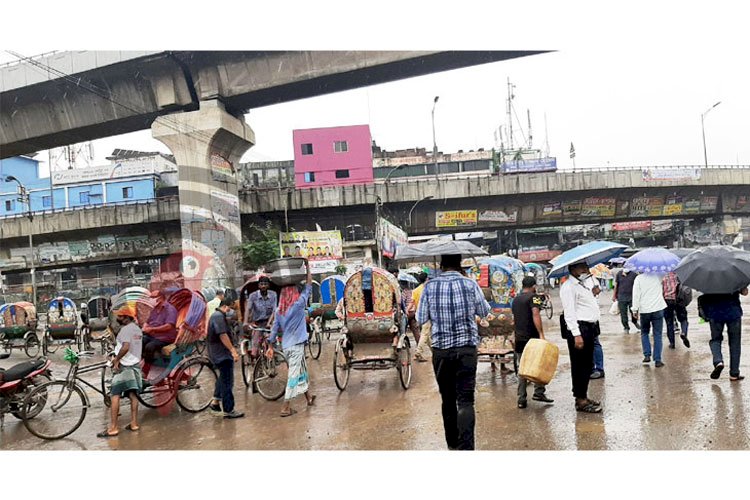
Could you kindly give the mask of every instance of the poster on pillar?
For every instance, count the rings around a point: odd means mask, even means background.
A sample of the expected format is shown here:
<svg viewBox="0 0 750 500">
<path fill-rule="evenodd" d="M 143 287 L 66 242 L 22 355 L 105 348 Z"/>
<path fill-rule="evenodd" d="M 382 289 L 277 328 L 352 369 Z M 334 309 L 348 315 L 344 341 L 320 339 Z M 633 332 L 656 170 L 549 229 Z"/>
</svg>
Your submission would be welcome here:
<svg viewBox="0 0 750 500">
<path fill-rule="evenodd" d="M 232 164 L 222 156 L 216 153 L 212 153 L 210 158 L 211 172 L 212 178 L 214 181 L 225 182 L 231 182 L 236 181 L 235 170 Z"/>
<path fill-rule="evenodd" d="M 239 197 L 225 192 L 215 190 L 211 190 L 211 211 L 215 222 L 231 235 L 235 245 L 239 244 L 241 240 Z M 224 256 L 219 253 L 216 254 Z"/>
<path fill-rule="evenodd" d="M 381 217 L 380 222 L 381 226 L 380 230 L 381 238 L 381 248 L 383 256 L 387 257 L 392 259 L 395 256 L 397 248 L 408 243 L 408 237 L 407 233 L 397 226 L 396 226 L 385 219 Z"/>
<path fill-rule="evenodd" d="M 307 231 L 280 233 L 281 257 L 304 257 L 308 259 L 312 273 L 316 274 L 334 272 L 339 260 L 343 258 L 343 245 L 340 231 L 334 230 L 332 231 Z"/>
</svg>

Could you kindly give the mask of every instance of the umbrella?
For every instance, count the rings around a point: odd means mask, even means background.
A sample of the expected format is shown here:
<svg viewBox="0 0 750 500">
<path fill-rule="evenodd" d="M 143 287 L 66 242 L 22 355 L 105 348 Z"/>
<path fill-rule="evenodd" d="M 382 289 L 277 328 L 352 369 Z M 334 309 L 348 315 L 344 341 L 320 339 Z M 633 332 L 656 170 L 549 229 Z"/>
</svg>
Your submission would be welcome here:
<svg viewBox="0 0 750 500">
<path fill-rule="evenodd" d="M 425 261 L 443 255 L 459 254 L 465 257 L 489 255 L 486 251 L 466 240 L 432 240 L 427 242 L 409 245 L 398 246 L 394 260 L 406 261 Z"/>
<path fill-rule="evenodd" d="M 654 248 L 643 249 L 626 260 L 624 267 L 627 269 L 644 273 L 660 273 L 665 274 L 674 270 L 680 262 L 680 258 L 673 253 L 662 248 Z"/>
<path fill-rule="evenodd" d="M 550 270 L 548 278 L 560 278 L 568 274 L 568 266 L 576 263 L 585 261 L 590 267 L 618 256 L 629 247 L 625 245 L 606 241 L 593 241 L 569 250 L 555 258 L 554 267 Z"/>
<path fill-rule="evenodd" d="M 681 283 L 704 293 L 712 294 L 731 293 L 750 285 L 750 252 L 733 247 L 725 246 L 708 246 L 696 250 L 682 260 L 675 270 L 677 276 Z"/>
<path fill-rule="evenodd" d="M 400 271 L 398 275 L 398 281 L 403 281 L 408 283 L 417 284 L 419 283 L 417 279 L 414 276 L 403 271 Z"/>
<path fill-rule="evenodd" d="M 673 249 L 669 249 L 669 251 L 681 259 L 685 258 L 687 256 L 692 253 L 696 249 L 688 248 L 671 248 Z"/>
<path fill-rule="evenodd" d="M 607 262 L 614 264 L 623 264 L 625 263 L 627 259 L 623 257 L 615 257 L 611 259 Z"/>
</svg>

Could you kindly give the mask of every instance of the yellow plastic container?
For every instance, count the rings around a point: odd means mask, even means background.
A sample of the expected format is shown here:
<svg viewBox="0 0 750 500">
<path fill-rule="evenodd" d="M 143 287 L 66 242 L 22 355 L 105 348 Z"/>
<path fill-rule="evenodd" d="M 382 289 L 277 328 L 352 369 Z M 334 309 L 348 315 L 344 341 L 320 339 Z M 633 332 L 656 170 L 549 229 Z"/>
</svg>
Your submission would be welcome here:
<svg viewBox="0 0 750 500">
<path fill-rule="evenodd" d="M 520 360 L 518 375 L 536 384 L 547 385 L 553 378 L 557 367 L 559 355 L 559 348 L 554 344 L 545 340 L 537 339 L 530 339 L 526 345 Z"/>
</svg>

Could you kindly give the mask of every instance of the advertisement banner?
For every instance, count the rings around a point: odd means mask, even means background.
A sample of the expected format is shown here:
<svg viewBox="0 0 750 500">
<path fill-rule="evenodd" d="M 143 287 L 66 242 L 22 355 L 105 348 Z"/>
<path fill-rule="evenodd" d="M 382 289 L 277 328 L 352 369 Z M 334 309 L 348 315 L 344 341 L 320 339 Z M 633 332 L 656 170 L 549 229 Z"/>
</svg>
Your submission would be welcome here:
<svg viewBox="0 0 750 500">
<path fill-rule="evenodd" d="M 655 232 L 664 232 L 670 230 L 673 226 L 673 222 L 671 221 L 653 221 L 652 226 L 652 231 Z"/>
<path fill-rule="evenodd" d="M 101 181 L 110 179 L 146 175 L 153 175 L 156 171 L 154 161 L 148 162 L 123 162 L 113 165 L 109 165 L 86 168 L 65 170 L 52 173 L 52 183 L 55 185 L 67 184 L 91 181 Z"/>
<path fill-rule="evenodd" d="M 582 200 L 574 200 L 572 201 L 567 201 L 563 202 L 562 208 L 563 216 L 565 217 L 569 217 L 577 216 L 581 215 L 582 205 Z"/>
<path fill-rule="evenodd" d="M 407 233 L 397 226 L 391 223 L 382 217 L 380 221 L 381 226 L 380 230 L 381 240 L 381 247 L 382 255 L 389 258 L 393 258 L 395 256 L 397 248 L 408 243 L 408 237 Z"/>
<path fill-rule="evenodd" d="M 686 214 L 696 214 L 700 213 L 701 207 L 701 202 L 699 198 L 692 198 L 684 201 L 684 205 L 683 212 Z"/>
<path fill-rule="evenodd" d="M 684 207 L 683 200 L 682 196 L 667 196 L 665 204 L 662 211 L 663 215 L 667 216 L 674 215 L 682 215 Z"/>
<path fill-rule="evenodd" d="M 558 217 L 562 215 L 562 202 L 555 202 L 553 203 L 548 203 L 543 206 L 541 216 L 544 217 Z"/>
<path fill-rule="evenodd" d="M 668 167 L 655 167 L 651 168 L 646 168 L 642 170 L 642 179 L 645 181 L 672 181 L 699 180 L 701 177 L 701 168 L 699 167 L 692 168 Z"/>
<path fill-rule="evenodd" d="M 523 251 L 519 252 L 518 257 L 521 261 L 528 263 L 529 262 L 541 262 L 548 261 L 561 254 L 562 252 L 559 250 L 553 250 L 544 249 L 540 250 L 531 250 Z"/>
<path fill-rule="evenodd" d="M 313 273 L 333 272 L 339 260 L 343 258 L 343 246 L 340 231 L 308 231 L 280 233 L 281 247 L 281 257 L 304 257 L 308 259 Z"/>
<path fill-rule="evenodd" d="M 738 196 L 736 201 L 735 203 L 734 210 L 739 211 L 745 209 L 748 204 L 748 196 L 744 195 L 740 196 Z"/>
<path fill-rule="evenodd" d="M 508 161 L 501 164 L 501 172 L 505 174 L 518 173 L 545 172 L 552 172 L 557 170 L 556 162 L 556 158 L 543 158 L 541 159 L 517 160 Z"/>
<path fill-rule="evenodd" d="M 616 198 L 587 198 L 582 202 L 581 216 L 592 216 L 609 217 L 615 215 L 616 205 Z"/>
<path fill-rule="evenodd" d="M 661 216 L 663 212 L 664 201 L 662 197 L 642 197 L 633 199 L 631 204 L 630 215 L 635 217 L 656 216 Z"/>
<path fill-rule="evenodd" d="M 452 211 L 436 212 L 436 227 L 440 228 L 449 227 L 459 227 L 476 226 L 477 222 L 477 210 L 465 210 L 461 211 Z"/>
<path fill-rule="evenodd" d="M 707 211 L 716 211 L 718 202 L 718 196 L 703 196 L 701 198 L 700 209 L 702 212 Z"/>
<path fill-rule="evenodd" d="M 651 228 L 651 221 L 639 221 L 635 222 L 631 222 L 617 223 L 612 224 L 613 231 L 649 231 Z"/>
<path fill-rule="evenodd" d="M 479 222 L 517 222 L 517 210 L 507 212 L 499 210 L 485 210 L 479 213 L 478 218 Z"/>
</svg>

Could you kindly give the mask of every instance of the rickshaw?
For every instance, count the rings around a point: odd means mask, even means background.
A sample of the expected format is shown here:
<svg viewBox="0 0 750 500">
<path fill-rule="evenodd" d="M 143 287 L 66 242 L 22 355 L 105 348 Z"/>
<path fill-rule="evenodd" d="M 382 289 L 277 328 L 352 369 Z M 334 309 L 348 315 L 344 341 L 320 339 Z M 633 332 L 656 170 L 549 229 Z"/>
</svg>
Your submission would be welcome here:
<svg viewBox="0 0 750 500">
<path fill-rule="evenodd" d="M 346 277 L 339 275 L 334 275 L 324 279 L 320 284 L 320 305 L 311 311 L 311 315 L 313 319 L 313 328 L 317 330 L 321 336 L 325 334 L 327 339 L 330 339 L 331 333 L 340 331 L 342 324 L 341 320 L 336 316 L 336 308 L 339 302 L 344 296 L 344 292 L 346 284 Z"/>
<path fill-rule="evenodd" d="M 176 308 L 178 313 L 176 325 L 178 332 L 175 342 L 163 348 L 160 357 L 150 362 L 142 361 L 144 389 L 137 396 L 140 402 L 148 408 L 158 408 L 166 405 L 175 399 L 179 406 L 189 412 L 199 412 L 205 410 L 210 403 L 217 378 L 216 372 L 208 358 L 197 354 L 196 350 L 197 342 L 206 337 L 206 301 L 200 293 L 186 289 L 179 289 L 169 295 L 168 302 Z M 139 291 L 132 291 L 121 298 L 122 293 L 113 299 L 113 315 L 124 302 L 130 302 L 136 311 L 138 324 L 143 326 L 155 304 L 155 300 L 143 296 Z M 111 368 L 102 371 L 102 388 L 106 395 L 112 377 Z"/>
<path fill-rule="evenodd" d="M 340 337 L 336 344 L 333 362 L 334 381 L 340 392 L 346 388 L 351 370 L 376 370 L 396 368 L 403 389 L 408 389 L 411 381 L 412 370 L 409 339 L 401 326 L 400 295 L 400 288 L 395 276 L 383 269 L 371 267 L 359 271 L 351 275 L 347 280 L 344 291 L 345 318 Z M 354 357 L 354 345 L 359 342 L 391 342 L 397 336 L 397 343 L 389 355 Z"/>
<path fill-rule="evenodd" d="M 45 356 L 49 353 L 53 353 L 58 349 L 60 345 L 67 345 L 74 344 L 80 352 L 82 349 L 83 342 L 78 320 L 79 320 L 74 300 L 67 297 L 60 296 L 51 300 L 48 305 L 47 322 L 45 331 L 42 341 L 42 351 Z"/>
<path fill-rule="evenodd" d="M 544 296 L 544 303 L 542 304 L 542 308 L 548 319 L 552 319 L 554 312 L 551 298 L 549 294 L 549 282 L 545 268 L 541 265 L 537 263 L 526 263 L 525 265 L 529 273 L 533 275 L 536 279 L 536 289 L 538 294 Z"/>
<path fill-rule="evenodd" d="M 115 342 L 113 332 L 110 326 L 110 319 L 111 301 L 108 297 L 100 296 L 94 296 L 88 300 L 87 304 L 82 304 L 81 318 L 83 323 L 82 330 L 83 341 L 85 350 L 91 350 L 93 342 L 99 342 L 101 349 L 101 353 L 105 354 L 113 348 Z"/>
<path fill-rule="evenodd" d="M 36 332 L 37 323 L 36 310 L 32 303 L 26 302 L 13 303 L 0 305 L 0 348 L 5 352 L 10 354 L 14 348 L 18 349 L 23 348 L 27 356 L 32 358 L 38 355 L 40 347 L 40 342 Z"/>
</svg>

